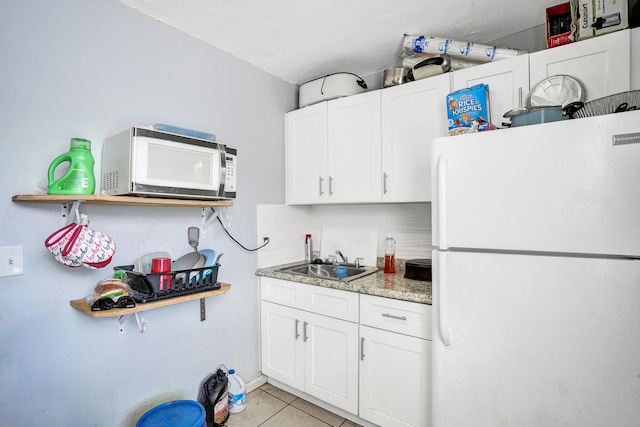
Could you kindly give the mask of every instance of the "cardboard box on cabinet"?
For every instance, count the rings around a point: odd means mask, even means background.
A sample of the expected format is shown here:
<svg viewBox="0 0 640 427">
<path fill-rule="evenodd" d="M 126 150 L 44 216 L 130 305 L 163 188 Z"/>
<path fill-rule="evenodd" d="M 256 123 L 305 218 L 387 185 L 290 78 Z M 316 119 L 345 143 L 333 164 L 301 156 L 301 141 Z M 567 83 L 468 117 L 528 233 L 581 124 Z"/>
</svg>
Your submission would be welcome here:
<svg viewBox="0 0 640 427">
<path fill-rule="evenodd" d="M 568 2 L 552 6 L 546 9 L 546 40 L 547 48 L 551 48 L 571 43 L 575 41 L 575 27 L 573 27 L 572 8 L 570 3 Z"/>
<path fill-rule="evenodd" d="M 628 14 L 630 3 L 635 3 L 636 0 L 598 0 L 596 3 L 591 0 L 570 0 L 573 24 L 576 29 L 576 40 L 581 40 L 624 29 L 629 28 L 629 14 Z"/>
</svg>

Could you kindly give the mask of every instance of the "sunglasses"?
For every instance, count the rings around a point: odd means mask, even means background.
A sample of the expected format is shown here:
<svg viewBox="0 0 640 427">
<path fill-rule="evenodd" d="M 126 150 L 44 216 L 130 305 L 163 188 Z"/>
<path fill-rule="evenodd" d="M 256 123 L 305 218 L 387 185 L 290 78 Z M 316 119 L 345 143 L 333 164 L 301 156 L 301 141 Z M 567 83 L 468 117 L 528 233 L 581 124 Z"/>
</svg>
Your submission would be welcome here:
<svg viewBox="0 0 640 427">
<path fill-rule="evenodd" d="M 115 301 L 111 298 L 101 298 L 97 300 L 92 304 L 91 309 L 93 311 L 109 310 L 115 308 L 134 308 L 136 305 L 135 301 L 132 297 L 128 296 L 121 296 Z"/>
</svg>

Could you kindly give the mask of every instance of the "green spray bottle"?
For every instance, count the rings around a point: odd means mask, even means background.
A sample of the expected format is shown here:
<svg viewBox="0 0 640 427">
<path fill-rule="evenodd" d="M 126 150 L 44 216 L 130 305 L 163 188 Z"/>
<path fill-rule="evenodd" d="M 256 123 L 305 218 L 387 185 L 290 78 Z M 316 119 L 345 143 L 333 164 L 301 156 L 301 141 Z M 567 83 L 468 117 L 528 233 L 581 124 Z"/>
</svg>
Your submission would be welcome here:
<svg viewBox="0 0 640 427">
<path fill-rule="evenodd" d="M 61 155 L 54 159 L 49 168 L 48 173 L 48 194 L 80 194 L 89 195 L 94 194 L 95 188 L 95 179 L 93 170 L 95 161 L 91 153 L 91 141 L 79 138 L 72 138 L 70 144 L 70 151 Z M 68 169 L 58 180 L 54 180 L 54 174 L 57 167 L 67 161 L 69 165 Z"/>
</svg>

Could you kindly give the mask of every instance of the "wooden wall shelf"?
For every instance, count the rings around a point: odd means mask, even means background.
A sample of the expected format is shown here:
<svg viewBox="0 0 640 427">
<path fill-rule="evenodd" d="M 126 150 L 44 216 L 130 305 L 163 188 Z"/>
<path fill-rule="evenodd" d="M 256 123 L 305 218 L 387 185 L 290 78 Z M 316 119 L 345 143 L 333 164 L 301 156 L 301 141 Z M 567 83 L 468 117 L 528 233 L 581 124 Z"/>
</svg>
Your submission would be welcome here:
<svg viewBox="0 0 640 427">
<path fill-rule="evenodd" d="M 80 201 L 85 204 L 108 205 L 133 206 L 149 206 L 172 207 L 197 207 L 201 208 L 214 207 L 222 207 L 233 206 L 233 201 L 223 200 L 177 199 L 122 196 L 90 195 L 59 195 L 37 194 L 20 194 L 12 197 L 12 201 L 17 202 L 59 203 L 64 204 L 72 203 L 76 201 Z"/>
<path fill-rule="evenodd" d="M 79 299 L 70 301 L 70 305 L 74 308 L 92 317 L 101 318 L 114 317 L 118 317 L 126 315 L 154 309 L 178 304 L 189 301 L 225 294 L 231 289 L 231 285 L 226 283 L 221 283 L 221 288 L 215 290 L 200 292 L 172 298 L 150 302 L 142 304 L 138 304 L 133 308 L 115 308 L 110 310 L 98 311 L 92 311 L 90 306 L 86 303 L 84 299 Z"/>
</svg>

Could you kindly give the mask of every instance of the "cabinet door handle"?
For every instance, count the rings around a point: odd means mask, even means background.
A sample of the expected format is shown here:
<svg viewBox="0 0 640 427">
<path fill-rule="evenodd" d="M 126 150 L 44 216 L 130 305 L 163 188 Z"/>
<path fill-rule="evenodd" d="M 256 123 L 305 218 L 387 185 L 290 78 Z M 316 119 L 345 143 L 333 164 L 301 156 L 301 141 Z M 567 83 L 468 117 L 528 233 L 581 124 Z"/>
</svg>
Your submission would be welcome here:
<svg viewBox="0 0 640 427">
<path fill-rule="evenodd" d="M 319 195 L 322 196 L 324 194 L 322 190 L 323 186 L 323 181 L 325 180 L 321 177 L 319 177 Z"/>
<path fill-rule="evenodd" d="M 305 343 L 308 339 L 307 332 L 307 326 L 308 322 L 304 321 L 306 322 L 303 322 L 303 340 Z"/>
<path fill-rule="evenodd" d="M 389 313 L 383 313 L 382 316 L 385 317 L 401 320 L 405 321 L 407 320 L 406 316 L 401 316 L 393 315 Z"/>
<path fill-rule="evenodd" d="M 298 331 L 298 327 L 300 320 L 296 319 L 295 322 L 295 340 L 297 340 L 298 339 L 300 335 Z"/>
<path fill-rule="evenodd" d="M 332 187 L 333 179 L 330 175 L 329 178 L 329 195 L 332 195 L 333 193 Z"/>
<path fill-rule="evenodd" d="M 364 350 L 364 346 L 365 338 L 363 337 L 361 337 L 360 349 L 361 353 L 360 360 L 363 361 L 365 357 Z"/>
<path fill-rule="evenodd" d="M 387 194 L 387 181 L 388 175 L 385 173 L 383 173 L 383 194 Z"/>
</svg>

